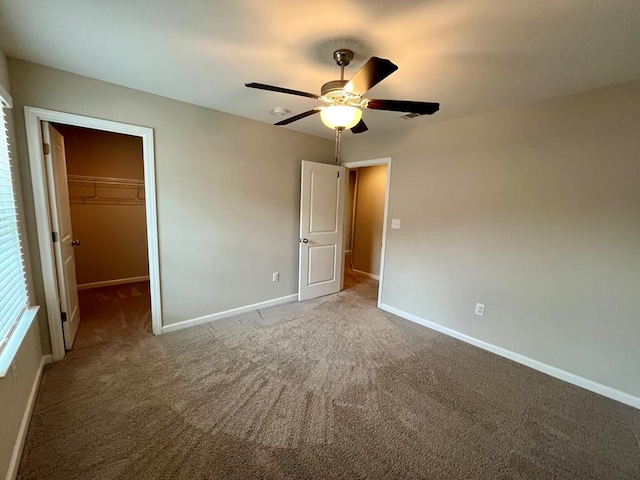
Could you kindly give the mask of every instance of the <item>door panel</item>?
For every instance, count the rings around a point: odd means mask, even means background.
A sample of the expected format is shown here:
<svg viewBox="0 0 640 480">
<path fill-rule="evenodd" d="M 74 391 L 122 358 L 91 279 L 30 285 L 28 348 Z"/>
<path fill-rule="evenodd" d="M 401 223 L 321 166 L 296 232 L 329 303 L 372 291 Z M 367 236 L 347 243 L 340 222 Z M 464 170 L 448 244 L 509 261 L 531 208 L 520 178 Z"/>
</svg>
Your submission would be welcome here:
<svg viewBox="0 0 640 480">
<path fill-rule="evenodd" d="M 76 288 L 71 288 L 67 289 L 67 307 L 72 310 L 70 315 L 67 311 L 68 317 L 74 325 L 78 319 L 79 313 L 79 305 L 77 287 L 76 272 L 74 256 L 68 256 L 65 260 L 65 276 L 68 280 L 68 285 L 76 285 Z"/>
<path fill-rule="evenodd" d="M 339 166 L 302 161 L 301 203 L 301 228 L 299 258 L 299 300 L 304 300 L 320 296 L 339 292 L 342 286 L 343 257 L 342 253 L 345 177 L 345 169 Z"/>
<path fill-rule="evenodd" d="M 336 262 L 337 258 L 336 254 L 336 250 L 333 245 L 327 245 L 323 246 L 313 246 L 309 247 L 309 270 L 308 285 L 316 285 L 320 283 L 334 281 L 336 276 Z"/>
<path fill-rule="evenodd" d="M 65 347 L 68 351 L 72 347 L 80 321 L 75 264 L 72 229 L 67 180 L 66 162 L 63 137 L 56 129 L 47 122 L 42 122 L 44 143 L 49 145 L 49 153 L 45 155 L 52 229 L 57 233 L 57 240 L 53 244 L 60 301 L 61 312 L 67 319 L 63 324 Z"/>
<path fill-rule="evenodd" d="M 311 170 L 310 186 L 311 190 L 310 222 L 309 233 L 335 233 L 337 228 L 337 202 L 338 188 L 337 173 L 333 171 L 317 171 Z"/>
</svg>

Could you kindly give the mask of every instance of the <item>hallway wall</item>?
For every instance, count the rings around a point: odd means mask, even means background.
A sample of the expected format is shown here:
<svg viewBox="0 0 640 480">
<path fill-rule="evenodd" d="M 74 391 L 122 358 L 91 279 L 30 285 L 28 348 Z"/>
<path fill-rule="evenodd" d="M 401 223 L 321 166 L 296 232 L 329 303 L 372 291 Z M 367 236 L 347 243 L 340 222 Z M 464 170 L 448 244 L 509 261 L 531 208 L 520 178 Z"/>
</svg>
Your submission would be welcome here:
<svg viewBox="0 0 640 480">
<path fill-rule="evenodd" d="M 357 169 L 348 169 L 347 191 L 345 199 L 344 222 L 344 251 L 351 251 L 352 247 L 352 236 L 355 199 L 355 193 L 357 178 Z"/>
<path fill-rule="evenodd" d="M 380 266 L 384 220 L 385 195 L 387 179 L 387 169 L 386 165 L 375 166 L 358 168 L 358 177 L 355 201 L 356 205 L 354 219 L 353 244 L 353 250 L 352 254 L 354 269 L 363 272 L 376 276 L 380 275 Z"/>
</svg>

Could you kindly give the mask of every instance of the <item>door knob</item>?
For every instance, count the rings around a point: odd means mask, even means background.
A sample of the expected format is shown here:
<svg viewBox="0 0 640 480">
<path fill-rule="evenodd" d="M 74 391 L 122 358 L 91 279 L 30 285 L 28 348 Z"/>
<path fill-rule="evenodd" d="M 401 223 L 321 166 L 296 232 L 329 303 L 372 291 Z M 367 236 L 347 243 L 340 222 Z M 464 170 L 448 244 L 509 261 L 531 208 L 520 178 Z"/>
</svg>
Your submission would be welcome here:
<svg viewBox="0 0 640 480">
<path fill-rule="evenodd" d="M 74 239 L 76 240 L 72 240 L 71 245 L 71 246 L 75 247 L 80 246 L 81 242 L 80 240 Z"/>
<path fill-rule="evenodd" d="M 308 244 L 308 240 L 307 238 L 303 238 L 301 241 L 301 242 L 306 244 L 307 242 Z"/>
</svg>

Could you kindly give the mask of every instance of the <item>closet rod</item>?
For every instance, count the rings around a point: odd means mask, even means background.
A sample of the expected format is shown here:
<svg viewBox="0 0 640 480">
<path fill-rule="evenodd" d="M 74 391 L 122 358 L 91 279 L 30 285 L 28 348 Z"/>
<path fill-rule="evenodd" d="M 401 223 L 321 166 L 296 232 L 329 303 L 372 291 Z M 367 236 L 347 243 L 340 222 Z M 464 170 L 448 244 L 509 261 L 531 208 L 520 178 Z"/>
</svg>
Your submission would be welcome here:
<svg viewBox="0 0 640 480">
<path fill-rule="evenodd" d="M 145 180 L 110 177 L 87 176 L 81 175 L 68 175 L 68 181 L 76 181 L 93 182 L 115 184 L 143 185 Z"/>
</svg>

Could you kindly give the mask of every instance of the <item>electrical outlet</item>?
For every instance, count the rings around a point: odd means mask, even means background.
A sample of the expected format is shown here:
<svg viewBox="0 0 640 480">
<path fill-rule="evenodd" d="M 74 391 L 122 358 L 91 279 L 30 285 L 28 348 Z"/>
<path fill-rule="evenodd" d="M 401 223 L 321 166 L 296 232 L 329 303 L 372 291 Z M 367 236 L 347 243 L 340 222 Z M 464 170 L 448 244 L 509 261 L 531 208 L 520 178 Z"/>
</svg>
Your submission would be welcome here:
<svg viewBox="0 0 640 480">
<path fill-rule="evenodd" d="M 400 219 L 392 219 L 391 226 L 392 229 L 400 229 L 401 221 Z"/>
<path fill-rule="evenodd" d="M 476 303 L 475 312 L 475 314 L 480 316 L 484 316 L 485 306 L 484 304 Z"/>
<path fill-rule="evenodd" d="M 11 365 L 12 378 L 13 378 L 14 385 L 17 384 L 18 377 L 18 373 L 17 360 L 14 360 L 12 364 Z"/>
<path fill-rule="evenodd" d="M 273 272 L 272 281 L 275 282 L 279 282 L 279 272 Z"/>
</svg>

